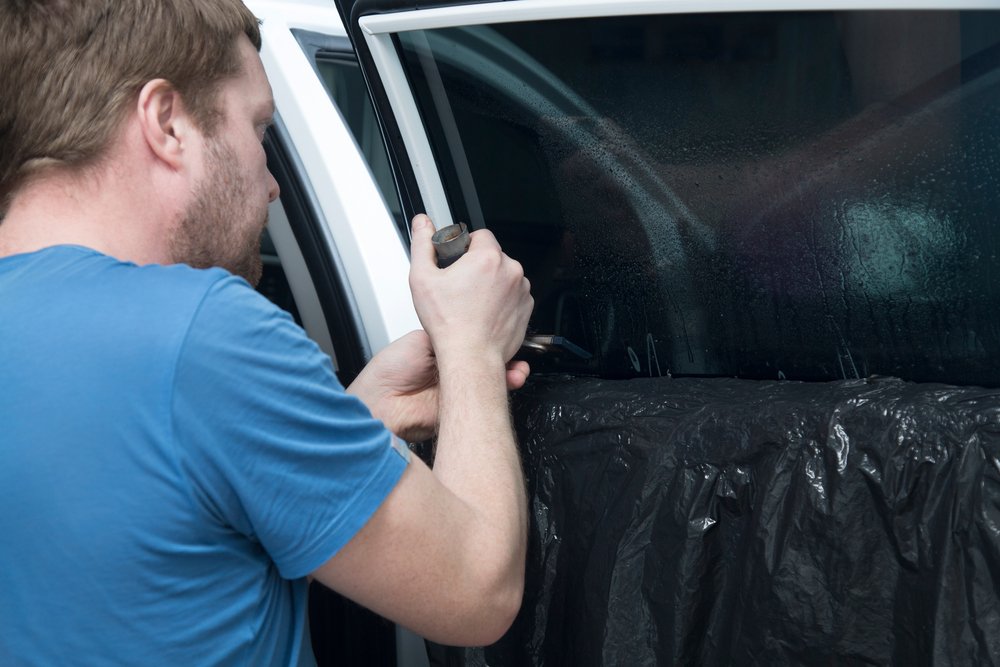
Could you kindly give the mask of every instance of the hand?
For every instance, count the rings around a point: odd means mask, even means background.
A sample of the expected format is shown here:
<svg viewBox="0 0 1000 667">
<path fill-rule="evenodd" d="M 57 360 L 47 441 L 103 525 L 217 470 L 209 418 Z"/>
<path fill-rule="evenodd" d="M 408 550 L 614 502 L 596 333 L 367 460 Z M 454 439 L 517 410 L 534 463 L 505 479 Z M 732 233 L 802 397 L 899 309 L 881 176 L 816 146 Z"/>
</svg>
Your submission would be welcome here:
<svg viewBox="0 0 1000 667">
<path fill-rule="evenodd" d="M 413 331 L 386 347 L 373 358 L 347 390 L 361 399 L 376 418 L 381 420 L 393 433 L 410 442 L 425 440 L 435 436 L 438 420 L 439 400 L 437 366 L 429 336 L 423 331 Z M 522 360 L 507 364 L 506 378 L 508 390 L 516 390 L 523 386 L 530 372 L 528 364 Z"/>
<path fill-rule="evenodd" d="M 447 355 L 481 359 L 507 363 L 521 347 L 533 305 L 529 283 L 520 264 L 503 253 L 494 236 L 487 230 L 473 231 L 467 253 L 447 269 L 438 268 L 431 239 L 434 229 L 426 215 L 418 215 L 413 218 L 410 282 L 415 308 L 423 326 L 430 336 L 436 355 L 442 359 Z"/>
</svg>

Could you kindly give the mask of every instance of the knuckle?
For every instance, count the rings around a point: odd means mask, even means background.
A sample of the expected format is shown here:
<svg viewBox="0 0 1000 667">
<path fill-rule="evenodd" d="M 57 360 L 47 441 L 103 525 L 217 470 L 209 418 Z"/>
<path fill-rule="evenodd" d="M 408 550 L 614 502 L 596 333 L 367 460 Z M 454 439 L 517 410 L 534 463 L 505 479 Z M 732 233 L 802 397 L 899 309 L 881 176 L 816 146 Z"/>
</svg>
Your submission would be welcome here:
<svg viewBox="0 0 1000 667">
<path fill-rule="evenodd" d="M 475 258 L 478 263 L 485 267 L 493 266 L 497 261 L 497 253 L 488 248 L 481 246 L 472 251 L 471 247 L 467 256 Z"/>
<path fill-rule="evenodd" d="M 494 241 L 496 240 L 494 234 L 488 229 L 485 228 L 471 232 L 470 236 L 477 236 L 483 239 Z"/>
</svg>

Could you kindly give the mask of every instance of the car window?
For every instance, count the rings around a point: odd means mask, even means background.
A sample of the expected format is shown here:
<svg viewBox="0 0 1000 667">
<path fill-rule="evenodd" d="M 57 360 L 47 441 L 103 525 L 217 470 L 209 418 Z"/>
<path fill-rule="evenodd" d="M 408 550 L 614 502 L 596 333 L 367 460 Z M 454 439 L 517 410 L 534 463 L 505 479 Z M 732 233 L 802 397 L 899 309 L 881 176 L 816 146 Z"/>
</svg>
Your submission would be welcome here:
<svg viewBox="0 0 1000 667">
<path fill-rule="evenodd" d="M 346 122 L 366 160 L 389 210 L 399 224 L 403 217 L 401 206 L 396 190 L 388 156 L 361 70 L 353 53 L 320 50 L 315 55 L 316 69 L 324 86 Z"/>
<path fill-rule="evenodd" d="M 390 161 L 377 121 L 375 112 L 360 68 L 350 42 L 346 37 L 294 28 L 292 32 L 332 101 L 345 121 L 369 167 L 373 178 L 389 211 L 400 229 L 405 229 L 401 204 L 392 173 Z"/>
<path fill-rule="evenodd" d="M 894 375 L 908 380 L 1000 385 L 1000 286 L 994 278 L 1000 249 L 1000 12 L 819 11 L 577 19 L 403 32 L 397 42 L 440 168 L 448 203 L 458 218 L 493 230 L 506 250 L 525 266 L 537 301 L 531 329 L 564 337 L 590 355 L 546 354 L 536 368 L 615 377 L 683 375 L 812 380 Z"/>
</svg>

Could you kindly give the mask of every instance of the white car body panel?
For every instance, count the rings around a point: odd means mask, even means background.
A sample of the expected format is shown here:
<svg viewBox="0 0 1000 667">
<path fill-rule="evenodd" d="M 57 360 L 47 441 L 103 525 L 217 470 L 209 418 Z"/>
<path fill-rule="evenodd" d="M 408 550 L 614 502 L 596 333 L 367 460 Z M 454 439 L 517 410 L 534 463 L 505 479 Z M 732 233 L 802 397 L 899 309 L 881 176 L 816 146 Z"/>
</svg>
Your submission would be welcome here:
<svg viewBox="0 0 1000 667">
<path fill-rule="evenodd" d="M 290 30 L 299 29 L 347 37 L 333 4 L 274 2 L 253 2 L 248 5 L 262 21 L 262 60 L 272 85 L 276 107 L 307 174 L 327 223 L 328 242 L 336 249 L 349 282 L 347 287 L 354 297 L 369 346 L 373 353 L 408 332 L 420 327 L 411 300 L 407 278 L 409 266 L 408 255 L 369 169 L 350 132 L 316 75 L 311 64 Z"/>
</svg>

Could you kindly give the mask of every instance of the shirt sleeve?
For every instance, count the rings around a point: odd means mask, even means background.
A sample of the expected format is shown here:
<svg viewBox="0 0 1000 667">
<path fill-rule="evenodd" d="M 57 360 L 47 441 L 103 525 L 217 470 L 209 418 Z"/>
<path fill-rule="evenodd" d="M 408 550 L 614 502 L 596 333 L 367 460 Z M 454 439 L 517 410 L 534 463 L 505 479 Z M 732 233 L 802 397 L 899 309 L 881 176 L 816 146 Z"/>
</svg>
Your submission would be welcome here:
<svg viewBox="0 0 1000 667">
<path fill-rule="evenodd" d="M 384 425 L 373 418 L 362 402 L 343 391 L 328 358 L 292 319 L 237 278 L 228 277 L 213 284 L 196 313 L 178 355 L 172 400 L 172 428 L 181 472 L 189 479 L 194 503 L 208 518 L 260 542 L 285 578 L 293 579 L 309 574 L 329 559 L 357 533 L 396 485 L 408 461 Z"/>
</svg>

